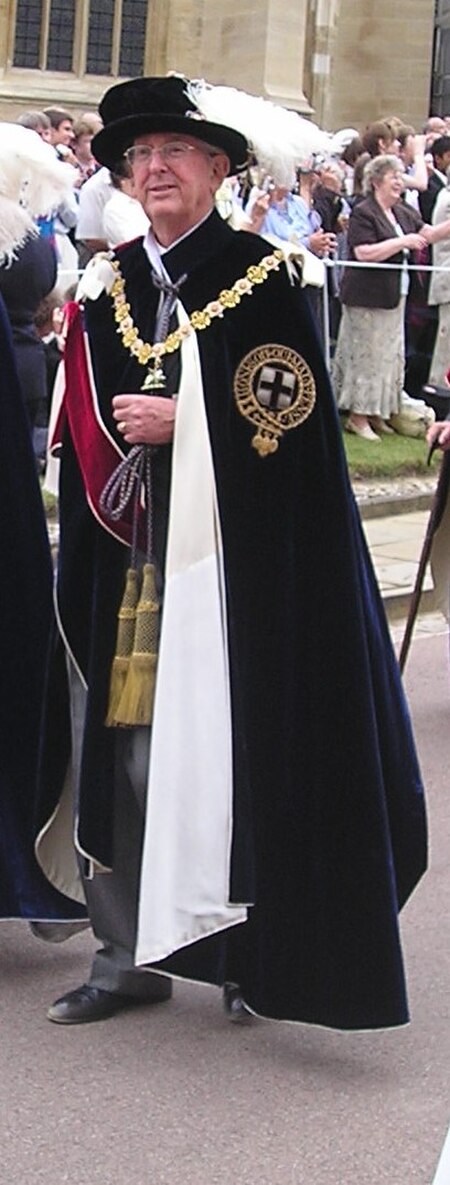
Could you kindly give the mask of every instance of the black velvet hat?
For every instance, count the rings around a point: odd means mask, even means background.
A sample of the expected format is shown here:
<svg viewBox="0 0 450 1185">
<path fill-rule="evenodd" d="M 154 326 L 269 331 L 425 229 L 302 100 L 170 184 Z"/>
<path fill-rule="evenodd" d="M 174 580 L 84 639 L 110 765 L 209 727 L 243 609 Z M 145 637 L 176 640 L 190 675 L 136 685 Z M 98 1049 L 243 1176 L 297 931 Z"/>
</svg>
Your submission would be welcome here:
<svg viewBox="0 0 450 1185">
<path fill-rule="evenodd" d="M 141 77 L 114 86 L 107 91 L 100 104 L 99 111 L 104 124 L 103 129 L 93 138 L 92 147 L 95 158 L 112 170 L 137 136 L 150 132 L 178 132 L 191 136 L 223 151 L 230 160 L 230 174 L 245 167 L 248 151 L 247 141 L 241 133 L 230 127 L 205 119 L 188 94 L 188 80 L 177 75 L 171 75 L 164 77 Z"/>
</svg>

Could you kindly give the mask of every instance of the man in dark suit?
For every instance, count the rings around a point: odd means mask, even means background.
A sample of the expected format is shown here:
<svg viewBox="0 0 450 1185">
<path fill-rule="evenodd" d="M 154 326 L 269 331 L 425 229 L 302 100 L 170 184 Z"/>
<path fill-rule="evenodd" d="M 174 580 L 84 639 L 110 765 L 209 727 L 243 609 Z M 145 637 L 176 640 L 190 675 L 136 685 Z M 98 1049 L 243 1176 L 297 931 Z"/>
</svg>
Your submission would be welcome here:
<svg viewBox="0 0 450 1185">
<path fill-rule="evenodd" d="M 447 184 L 446 171 L 450 164 L 450 136 L 444 134 L 434 141 L 429 149 L 433 159 L 433 167 L 429 177 L 427 189 L 419 195 L 419 205 L 422 216 L 426 222 L 431 222 L 435 203 L 438 193 Z"/>
<path fill-rule="evenodd" d="M 428 304 L 428 297 L 431 275 L 425 268 L 431 264 L 433 259 L 432 247 L 427 247 L 424 252 L 416 254 L 414 262 L 425 266 L 423 271 L 411 271 L 411 284 L 407 302 L 406 329 L 406 356 L 405 389 L 414 399 L 421 396 L 422 387 L 428 376 L 435 345 L 438 319 L 436 307 Z M 447 183 L 446 171 L 450 165 L 450 135 L 440 135 L 429 146 L 428 151 L 432 156 L 433 166 L 429 176 L 427 190 L 418 193 L 418 201 L 420 212 L 425 222 L 432 223 L 435 204 L 439 193 Z"/>
</svg>

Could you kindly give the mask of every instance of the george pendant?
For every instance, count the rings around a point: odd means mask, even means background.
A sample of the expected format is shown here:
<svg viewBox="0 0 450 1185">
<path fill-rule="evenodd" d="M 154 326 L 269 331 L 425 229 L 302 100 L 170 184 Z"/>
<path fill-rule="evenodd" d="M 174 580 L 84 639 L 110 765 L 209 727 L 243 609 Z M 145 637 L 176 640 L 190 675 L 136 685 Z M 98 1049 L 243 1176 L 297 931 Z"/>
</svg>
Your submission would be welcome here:
<svg viewBox="0 0 450 1185">
<path fill-rule="evenodd" d="M 151 366 L 142 385 L 141 390 L 146 391 L 152 390 L 165 389 L 166 383 L 166 377 L 160 361 L 156 358 L 152 360 Z"/>
</svg>

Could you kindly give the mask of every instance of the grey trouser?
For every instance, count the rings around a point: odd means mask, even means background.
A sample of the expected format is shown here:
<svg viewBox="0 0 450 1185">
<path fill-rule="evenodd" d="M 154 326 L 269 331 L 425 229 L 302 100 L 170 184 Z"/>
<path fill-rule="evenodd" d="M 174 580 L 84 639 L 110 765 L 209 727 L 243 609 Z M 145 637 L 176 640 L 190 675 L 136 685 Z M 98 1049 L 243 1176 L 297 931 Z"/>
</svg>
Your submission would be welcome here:
<svg viewBox="0 0 450 1185">
<path fill-rule="evenodd" d="M 94 958 L 89 982 L 92 986 L 145 999 L 167 998 L 171 993 L 171 980 L 166 976 L 136 968 L 134 964 L 138 901 L 150 740 L 150 729 L 146 727 L 117 730 L 114 797 L 113 872 L 97 873 L 92 877 L 86 876 L 86 861 L 80 855 L 79 863 L 88 910 L 94 932 L 103 945 Z M 86 701 L 86 691 L 73 665 L 69 664 L 72 740 L 72 766 L 75 817 L 78 813 L 78 793 Z"/>
</svg>

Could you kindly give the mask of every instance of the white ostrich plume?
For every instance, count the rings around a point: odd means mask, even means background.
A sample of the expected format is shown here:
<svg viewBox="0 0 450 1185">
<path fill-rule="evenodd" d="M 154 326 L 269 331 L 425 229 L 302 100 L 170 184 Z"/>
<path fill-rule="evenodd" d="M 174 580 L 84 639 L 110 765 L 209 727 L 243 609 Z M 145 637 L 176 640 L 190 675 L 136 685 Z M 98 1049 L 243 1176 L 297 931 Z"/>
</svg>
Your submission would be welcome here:
<svg viewBox="0 0 450 1185">
<path fill-rule="evenodd" d="M 48 214 L 57 207 L 73 185 L 77 172 L 72 166 L 58 161 L 54 149 L 35 132 L 20 125 L 0 122 L 0 264 L 14 257 L 15 250 L 23 244 L 28 236 L 36 233 L 35 218 Z"/>
<path fill-rule="evenodd" d="M 245 136 L 260 168 L 280 186 L 294 187 L 296 170 L 300 165 L 310 161 L 314 154 L 326 152 L 328 137 L 317 125 L 292 111 L 275 104 L 268 100 L 248 94 L 235 88 L 220 85 L 214 86 L 202 80 L 193 80 L 187 84 L 188 96 L 205 119 L 233 128 Z"/>
</svg>

